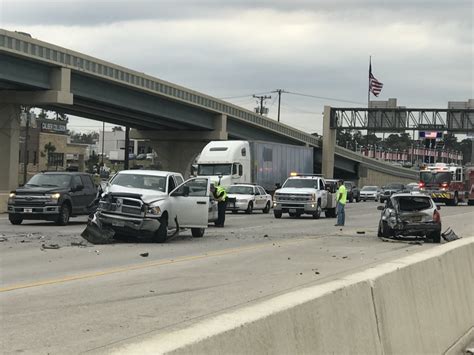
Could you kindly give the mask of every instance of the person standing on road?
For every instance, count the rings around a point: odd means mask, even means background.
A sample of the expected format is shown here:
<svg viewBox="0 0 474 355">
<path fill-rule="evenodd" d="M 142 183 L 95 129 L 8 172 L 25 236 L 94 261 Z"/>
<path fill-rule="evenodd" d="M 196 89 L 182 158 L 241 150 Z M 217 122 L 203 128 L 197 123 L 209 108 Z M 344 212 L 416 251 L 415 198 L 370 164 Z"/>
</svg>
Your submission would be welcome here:
<svg viewBox="0 0 474 355">
<path fill-rule="evenodd" d="M 334 225 L 336 226 L 344 226 L 345 222 L 345 206 L 347 198 L 347 191 L 344 184 L 344 182 L 342 179 L 338 181 L 338 189 L 336 194 L 337 208 L 337 224 Z"/>
<path fill-rule="evenodd" d="M 220 185 L 220 183 L 219 183 L 215 191 L 215 196 L 218 202 L 218 218 L 215 224 L 216 227 L 224 227 L 227 202 L 227 194 L 225 188 Z"/>
</svg>

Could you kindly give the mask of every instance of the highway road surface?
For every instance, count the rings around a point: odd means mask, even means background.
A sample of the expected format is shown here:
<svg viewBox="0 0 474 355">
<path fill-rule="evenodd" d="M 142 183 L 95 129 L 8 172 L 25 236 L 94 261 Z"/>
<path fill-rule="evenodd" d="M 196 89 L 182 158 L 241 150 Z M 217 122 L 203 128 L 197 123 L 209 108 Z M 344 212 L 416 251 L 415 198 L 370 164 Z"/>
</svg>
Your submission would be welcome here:
<svg viewBox="0 0 474 355">
<path fill-rule="evenodd" d="M 347 224 L 344 228 L 334 227 L 335 219 L 289 218 L 275 219 L 272 214 L 228 214 L 225 228 L 209 228 L 203 238 L 193 239 L 188 231 L 166 244 L 140 243 L 121 243 L 110 245 L 90 245 L 79 236 L 85 226 L 85 218 L 73 219 L 69 226 L 60 227 L 48 222 L 25 221 L 21 226 L 10 225 L 6 215 L 0 215 L 0 237 L 1 283 L 0 288 L 2 353 L 43 354 L 103 353 L 112 346 L 187 326 L 208 317 L 267 299 L 296 289 L 330 281 L 347 274 L 375 267 L 379 264 L 437 246 L 430 243 L 384 242 L 376 238 L 376 229 L 380 212 L 376 210 L 377 202 L 347 204 L 346 211 Z M 443 229 L 450 226 L 462 237 L 471 237 L 474 217 L 474 206 L 441 207 Z"/>
</svg>

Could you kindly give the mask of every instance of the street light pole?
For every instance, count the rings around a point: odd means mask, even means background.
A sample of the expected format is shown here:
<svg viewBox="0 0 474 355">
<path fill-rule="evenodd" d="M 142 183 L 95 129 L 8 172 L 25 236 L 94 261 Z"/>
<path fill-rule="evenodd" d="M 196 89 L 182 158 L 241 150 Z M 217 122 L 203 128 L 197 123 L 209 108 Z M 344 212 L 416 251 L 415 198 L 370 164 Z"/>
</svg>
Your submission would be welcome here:
<svg viewBox="0 0 474 355">
<path fill-rule="evenodd" d="M 27 176 L 28 158 L 28 140 L 29 132 L 30 114 L 29 110 L 30 111 L 29 107 L 25 107 L 26 121 L 25 134 L 24 153 L 24 157 L 23 161 L 24 165 L 23 174 L 23 184 L 26 184 L 27 180 Z"/>
</svg>

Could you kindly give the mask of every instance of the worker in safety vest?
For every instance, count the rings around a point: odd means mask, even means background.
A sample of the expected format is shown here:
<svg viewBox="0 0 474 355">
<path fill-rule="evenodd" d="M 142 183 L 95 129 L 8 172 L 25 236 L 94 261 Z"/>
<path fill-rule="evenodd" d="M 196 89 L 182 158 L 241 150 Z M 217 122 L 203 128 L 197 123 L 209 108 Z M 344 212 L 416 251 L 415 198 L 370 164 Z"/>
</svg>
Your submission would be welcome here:
<svg viewBox="0 0 474 355">
<path fill-rule="evenodd" d="M 217 227 L 224 227 L 225 217 L 227 202 L 227 194 L 225 188 L 219 184 L 217 184 L 217 188 L 215 190 L 215 198 L 217 199 L 218 203 L 218 218 L 214 225 Z"/>
<path fill-rule="evenodd" d="M 343 180 L 339 180 L 338 183 L 338 189 L 336 195 L 337 207 L 337 224 L 334 226 L 344 226 L 345 222 L 345 206 L 347 199 L 347 191 L 345 187 L 344 182 Z"/>
</svg>

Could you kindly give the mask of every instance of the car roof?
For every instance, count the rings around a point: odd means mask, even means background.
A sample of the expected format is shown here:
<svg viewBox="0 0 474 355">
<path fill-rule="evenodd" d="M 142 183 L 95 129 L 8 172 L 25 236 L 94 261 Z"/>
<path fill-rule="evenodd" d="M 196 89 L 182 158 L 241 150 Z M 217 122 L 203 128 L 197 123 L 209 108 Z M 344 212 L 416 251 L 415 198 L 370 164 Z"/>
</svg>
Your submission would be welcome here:
<svg viewBox="0 0 474 355">
<path fill-rule="evenodd" d="M 295 176 L 291 176 L 287 178 L 290 179 L 315 179 L 322 178 L 322 176 L 309 176 L 301 175 L 297 175 Z"/>
<path fill-rule="evenodd" d="M 117 173 L 118 174 L 122 174 L 141 175 L 162 176 L 176 175 L 180 175 L 181 177 L 181 174 L 174 172 L 165 171 L 151 170 L 124 170 Z"/>
<path fill-rule="evenodd" d="M 403 193 L 397 193 L 392 195 L 391 197 L 422 197 L 431 199 L 432 198 L 428 195 L 419 193 L 405 192 L 401 192 Z"/>
<path fill-rule="evenodd" d="M 83 172 L 79 172 L 61 171 L 43 171 L 45 172 L 40 172 L 40 174 L 54 175 L 58 174 L 56 175 L 90 175 L 90 174 Z"/>
</svg>

